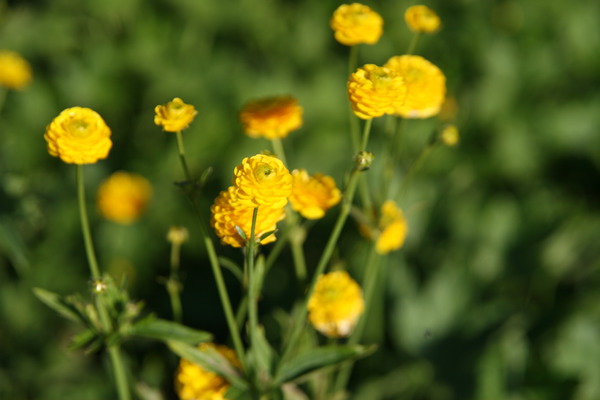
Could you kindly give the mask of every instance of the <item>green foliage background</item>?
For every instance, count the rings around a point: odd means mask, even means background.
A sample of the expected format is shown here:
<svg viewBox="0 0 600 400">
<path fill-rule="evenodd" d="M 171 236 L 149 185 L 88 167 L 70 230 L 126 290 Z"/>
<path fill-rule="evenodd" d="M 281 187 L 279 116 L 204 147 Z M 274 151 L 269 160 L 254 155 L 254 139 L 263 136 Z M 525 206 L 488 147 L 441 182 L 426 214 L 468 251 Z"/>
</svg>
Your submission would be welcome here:
<svg viewBox="0 0 600 400">
<path fill-rule="evenodd" d="M 192 239 L 183 248 L 185 324 L 213 332 L 222 342 L 227 336 L 216 288 L 187 203 L 172 183 L 181 177 L 174 138 L 153 124 L 154 106 L 180 96 L 200 113 L 184 135 L 191 168 L 197 172 L 213 167 L 203 198 L 205 213 L 215 196 L 230 183 L 233 168 L 244 157 L 270 147 L 267 142 L 246 138 L 237 121 L 237 112 L 247 100 L 264 95 L 293 94 L 305 109 L 305 125 L 285 141 L 290 166 L 325 172 L 341 183 L 352 159 L 347 132 L 347 48 L 336 43 L 327 22 L 339 2 L 314 0 L 145 1 L 139 0 L 34 0 L 0 2 L 0 48 L 18 51 L 33 64 L 34 82 L 22 92 L 9 92 L 0 115 L 0 399 L 100 399 L 114 396 L 102 356 L 68 351 L 69 340 L 78 329 L 41 304 L 31 292 L 34 286 L 65 294 L 87 292 L 88 274 L 77 210 L 74 169 L 47 154 L 43 134 L 45 127 L 62 109 L 76 105 L 90 107 L 101 113 L 113 132 L 114 147 L 108 159 L 86 169 L 89 201 L 100 182 L 116 169 L 140 173 L 150 180 L 155 191 L 147 214 L 132 226 L 118 226 L 91 213 L 101 266 L 118 276 L 126 273 L 132 297 L 146 302 L 146 311 L 170 318 L 168 296 L 158 277 L 167 275 L 169 248 L 164 236 L 171 225 L 187 225 Z M 600 111 L 600 37 L 597 32 L 600 3 L 591 1 L 533 0 L 433 0 L 424 2 L 440 14 L 444 27 L 438 34 L 421 37 L 417 51 L 446 72 L 449 91 L 458 100 L 461 143 L 457 148 L 437 148 L 414 180 L 405 205 L 411 233 L 404 248 L 386 257 L 385 279 L 380 282 L 381 299 L 372 315 L 366 342 L 382 342 L 378 352 L 357 364 L 351 383 L 354 399 L 565 399 L 592 400 L 600 398 Z M 173 399 L 172 379 L 178 360 L 162 345 L 151 342 L 128 343 L 129 363 L 137 379 Z M 385 34 L 377 45 L 361 47 L 360 63 L 384 63 L 390 56 L 404 53 L 410 39 L 402 14 L 411 1 L 366 1 L 385 18 Z M 283 260 L 271 272 L 260 307 L 266 324 L 291 303 L 293 271 L 286 252 Z M 339 246 L 338 257 L 357 272 L 365 258 L 365 244 L 350 221 Z M 407 121 L 402 155 L 408 164 L 423 146 L 437 121 Z M 309 265 L 316 262 L 331 228 L 334 211 L 311 230 L 306 246 Z M 371 149 L 380 153 L 383 121 L 374 122 Z M 239 259 L 239 252 L 219 246 L 220 253 Z M 229 277 L 234 298 L 239 295 L 235 280 Z"/>
</svg>

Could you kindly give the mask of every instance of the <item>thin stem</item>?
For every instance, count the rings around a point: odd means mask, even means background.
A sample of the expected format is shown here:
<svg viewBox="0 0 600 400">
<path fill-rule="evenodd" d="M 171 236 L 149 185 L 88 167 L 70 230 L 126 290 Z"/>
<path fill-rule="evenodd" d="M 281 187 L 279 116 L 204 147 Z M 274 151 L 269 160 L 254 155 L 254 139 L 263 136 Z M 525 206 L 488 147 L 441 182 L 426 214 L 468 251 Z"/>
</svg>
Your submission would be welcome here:
<svg viewBox="0 0 600 400">
<path fill-rule="evenodd" d="M 101 277 L 95 252 L 91 236 L 90 228 L 87 213 L 87 209 L 85 199 L 85 193 L 83 171 L 83 166 L 78 164 L 77 167 L 77 177 L 78 199 L 81 223 L 87 258 L 92 277 L 95 280 L 99 280 Z"/>
<path fill-rule="evenodd" d="M 420 32 L 415 32 L 407 49 L 406 54 L 408 55 L 412 54 L 415 50 L 417 46 L 418 41 L 420 37 Z"/>
<path fill-rule="evenodd" d="M 169 294 L 172 308 L 173 318 L 175 322 L 182 322 L 182 308 L 180 296 L 181 288 L 181 284 L 179 278 L 180 254 L 180 250 L 181 246 L 179 244 L 173 243 L 171 248 L 170 265 L 170 275 L 167 281 L 167 290 Z"/>
<path fill-rule="evenodd" d="M 303 238 L 304 234 L 300 232 L 301 228 L 295 225 L 290 242 L 296 275 L 297 278 L 300 284 L 303 285 L 306 278 L 306 273 L 307 269 L 306 264 L 303 248 L 304 239 Z"/>
<path fill-rule="evenodd" d="M 359 149 L 359 136 L 360 126 L 358 117 L 356 117 L 350 104 L 348 105 L 349 117 L 349 130 L 352 147 L 352 150 L 355 154 Z M 357 66 L 359 48 L 358 44 L 350 47 L 350 51 L 348 59 L 348 79 L 355 70 Z"/>
<path fill-rule="evenodd" d="M 190 171 L 187 165 L 182 135 L 182 131 L 177 131 L 176 134 L 178 147 L 178 151 L 180 159 L 181 164 L 183 168 L 185 176 L 187 181 L 190 182 L 192 181 Z"/>
<path fill-rule="evenodd" d="M 256 244 L 255 233 L 256 223 L 258 212 L 258 208 L 254 208 L 253 212 L 250 236 L 246 254 L 246 258 L 248 266 L 248 281 L 249 285 L 248 290 L 249 305 L 248 308 L 250 328 L 250 342 L 253 349 L 255 350 L 255 339 L 258 328 L 258 307 L 257 303 L 258 299 L 255 265 L 255 250 Z"/>
<path fill-rule="evenodd" d="M 283 163 L 283 164 L 287 166 L 288 165 L 286 159 L 285 153 L 281 140 L 278 138 L 272 138 L 271 141 L 274 153 Z"/>
<path fill-rule="evenodd" d="M 364 213 L 369 216 L 373 216 L 373 205 L 369 188 L 365 176 L 359 180 L 359 191 Z M 366 152 L 367 145 L 372 124 L 372 119 L 366 120 L 363 128 L 363 132 L 361 144 L 361 150 Z"/>
<path fill-rule="evenodd" d="M 108 347 L 108 351 L 111 362 L 113 366 L 116 384 L 119 397 L 120 400 L 130 400 L 131 396 L 127 379 L 127 375 L 125 369 L 120 348 L 121 347 L 117 345 L 113 345 Z"/>
</svg>

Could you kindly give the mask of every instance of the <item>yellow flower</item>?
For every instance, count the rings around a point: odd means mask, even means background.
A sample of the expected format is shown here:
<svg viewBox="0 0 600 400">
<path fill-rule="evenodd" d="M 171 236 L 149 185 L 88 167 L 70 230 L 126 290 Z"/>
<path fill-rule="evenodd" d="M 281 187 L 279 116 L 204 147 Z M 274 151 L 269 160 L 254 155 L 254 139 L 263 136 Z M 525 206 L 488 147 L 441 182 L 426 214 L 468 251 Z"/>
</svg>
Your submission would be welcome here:
<svg viewBox="0 0 600 400">
<path fill-rule="evenodd" d="M 350 335 L 360 316 L 364 310 L 364 302 L 360 286 L 344 271 L 337 271 L 319 276 L 318 280 L 315 286 L 314 291 L 308 302 L 308 317 L 314 328 L 326 336 L 334 338 L 344 337 Z"/>
<path fill-rule="evenodd" d="M 171 243 L 179 246 L 186 242 L 189 236 L 188 231 L 185 227 L 179 226 L 172 226 L 169 230 L 167 236 L 167 240 Z"/>
<path fill-rule="evenodd" d="M 21 89 L 31 82 L 32 77 L 32 73 L 30 64 L 16 52 L 0 50 L 0 85 L 10 89 Z"/>
<path fill-rule="evenodd" d="M 101 214 L 107 219 L 122 224 L 129 224 L 135 221 L 142 213 L 145 209 L 151 196 L 152 190 L 151 186 L 148 180 L 140 175 L 120 171 L 114 173 L 102 183 L 98 190 L 97 197 L 97 205 Z"/>
<path fill-rule="evenodd" d="M 433 10 L 426 6 L 422 5 L 415 5 L 408 8 L 405 12 L 404 18 L 409 28 L 415 32 L 434 33 L 440 28 L 441 22 L 439 17 Z"/>
<path fill-rule="evenodd" d="M 185 359 L 181 359 L 175 380 L 175 385 L 178 396 L 182 400 L 225 400 L 225 395 L 230 385 L 224 378 L 212 372 L 206 370 L 200 366 Z M 234 366 L 239 367 L 239 362 L 233 350 L 225 346 L 208 343 L 203 343 L 198 347 L 202 351 L 206 351 L 211 348 L 217 351 L 232 363 Z"/>
<path fill-rule="evenodd" d="M 373 44 L 377 42 L 383 33 L 383 21 L 382 17 L 368 6 L 357 3 L 351 4 L 344 4 L 338 7 L 334 12 L 329 24 L 334 31 L 334 37 L 339 43 L 350 46 L 358 44 Z"/>
<path fill-rule="evenodd" d="M 458 129 L 456 125 L 450 124 L 445 127 L 442 131 L 440 135 L 440 139 L 444 145 L 451 147 L 457 145 L 459 141 L 459 133 Z"/>
<path fill-rule="evenodd" d="M 444 101 L 446 93 L 446 80 L 444 75 L 439 68 L 421 56 L 411 55 L 394 56 L 384 65 L 403 77 L 407 88 L 406 101 L 396 109 L 397 114 L 405 118 L 427 118 L 438 114 Z"/>
<path fill-rule="evenodd" d="M 376 251 L 380 254 L 386 254 L 394 250 L 401 248 L 404 242 L 408 232 L 408 226 L 401 209 L 397 206 L 395 202 L 391 200 L 387 200 L 381 207 L 381 214 L 379 222 L 379 230 L 380 232 L 376 242 Z"/>
<path fill-rule="evenodd" d="M 244 158 L 241 164 L 235 168 L 233 183 L 236 188 L 235 195 L 241 204 L 248 207 L 253 207 L 264 206 L 274 208 L 282 208 L 287 204 L 288 198 L 292 192 L 293 178 L 281 160 L 273 156 L 258 154 L 255 156 Z"/>
<path fill-rule="evenodd" d="M 79 164 L 91 164 L 107 157 L 112 145 L 110 137 L 111 131 L 99 114 L 88 108 L 74 107 L 62 111 L 47 127 L 44 137 L 47 142 L 47 149 L 50 155 L 58 157 L 66 163 Z"/>
<path fill-rule="evenodd" d="M 385 67 L 380 67 L 373 64 L 367 64 L 360 68 L 350 76 L 347 86 L 348 94 L 354 114 L 363 119 L 369 119 L 387 114 L 394 114 L 396 110 L 402 106 L 405 100 L 406 94 L 406 87 L 403 77 L 395 72 Z"/>
<path fill-rule="evenodd" d="M 252 220 L 254 207 L 249 207 L 239 202 L 235 195 L 236 191 L 235 187 L 231 186 L 226 191 L 222 191 L 216 199 L 211 208 L 212 217 L 211 224 L 223 244 L 227 244 L 236 247 L 242 247 L 246 246 L 246 241 L 240 235 L 236 227 L 242 230 L 247 239 L 251 237 Z M 255 231 L 255 239 L 257 243 L 266 244 L 275 241 L 276 237 L 274 233 L 267 236 L 261 240 L 261 236 L 265 234 L 276 230 L 276 224 L 285 217 L 284 208 L 272 208 L 261 205 L 258 209 Z"/>
<path fill-rule="evenodd" d="M 299 212 L 304 217 L 308 219 L 317 219 L 322 218 L 327 210 L 340 202 L 341 198 L 341 193 L 332 177 L 318 173 L 311 177 L 305 169 L 297 169 L 291 172 L 294 179 L 292 194 L 289 199 L 294 210 Z"/>
<path fill-rule="evenodd" d="M 157 126 L 162 126 L 164 131 L 171 132 L 176 132 L 181 131 L 189 126 L 197 113 L 193 105 L 186 104 L 179 98 L 174 98 L 173 100 L 163 105 L 159 105 L 155 107 L 155 116 L 154 121 Z"/>
<path fill-rule="evenodd" d="M 302 118 L 303 110 L 298 104 L 297 100 L 290 96 L 280 96 L 259 99 L 251 101 L 244 106 L 240 113 L 239 117 L 245 133 L 251 138 L 263 137 L 267 139 L 285 138 L 290 132 L 300 128 L 303 122 Z"/>
</svg>

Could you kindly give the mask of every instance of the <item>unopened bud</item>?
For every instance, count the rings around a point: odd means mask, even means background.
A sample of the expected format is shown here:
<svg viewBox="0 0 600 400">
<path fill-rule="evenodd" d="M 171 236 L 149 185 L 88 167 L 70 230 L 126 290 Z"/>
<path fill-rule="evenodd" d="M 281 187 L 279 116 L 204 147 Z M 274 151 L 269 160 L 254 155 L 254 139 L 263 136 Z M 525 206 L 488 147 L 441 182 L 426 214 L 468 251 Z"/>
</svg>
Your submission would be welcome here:
<svg viewBox="0 0 600 400">
<path fill-rule="evenodd" d="M 356 157 L 355 162 L 356 169 L 360 171 L 364 171 L 369 169 L 371 165 L 374 158 L 374 154 L 370 152 L 364 151 L 360 151 Z"/>
<path fill-rule="evenodd" d="M 184 227 L 174 226 L 169 229 L 169 231 L 167 237 L 168 241 L 175 245 L 180 245 L 187 241 L 188 237 L 188 230 Z"/>
</svg>

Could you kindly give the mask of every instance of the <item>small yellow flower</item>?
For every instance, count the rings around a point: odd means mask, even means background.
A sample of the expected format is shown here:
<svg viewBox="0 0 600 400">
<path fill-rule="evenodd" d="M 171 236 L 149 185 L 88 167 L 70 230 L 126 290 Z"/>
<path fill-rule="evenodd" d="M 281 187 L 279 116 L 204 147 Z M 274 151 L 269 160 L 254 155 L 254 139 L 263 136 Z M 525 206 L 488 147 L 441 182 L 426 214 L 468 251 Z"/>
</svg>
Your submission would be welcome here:
<svg viewBox="0 0 600 400">
<path fill-rule="evenodd" d="M 32 79 L 32 73 L 30 64 L 16 52 L 0 50 L 0 86 L 3 86 L 9 89 L 21 89 L 28 85 Z"/>
<path fill-rule="evenodd" d="M 383 33 L 383 21 L 382 17 L 368 6 L 357 3 L 351 4 L 344 4 L 338 7 L 334 12 L 329 24 L 334 31 L 334 38 L 340 43 L 344 45 L 351 46 L 359 44 L 373 44 L 377 42 Z"/>
<path fill-rule="evenodd" d="M 444 145 L 452 147 L 458 144 L 459 140 L 459 133 L 458 129 L 456 125 L 450 124 L 445 127 L 442 131 L 440 135 L 440 139 Z"/>
<path fill-rule="evenodd" d="M 310 176 L 306 170 L 302 169 L 297 169 L 291 172 L 294 179 L 292 194 L 289 199 L 294 210 L 299 212 L 304 218 L 311 219 L 317 219 L 322 218 L 327 210 L 340 202 L 341 198 L 341 193 L 332 177 L 324 175 L 320 173 Z"/>
<path fill-rule="evenodd" d="M 391 200 L 387 200 L 381 207 L 381 214 L 379 222 L 379 235 L 376 241 L 376 251 L 380 254 L 386 254 L 394 250 L 401 248 L 404 242 L 408 232 L 408 226 L 401 209 L 397 206 L 395 202 Z"/>
<path fill-rule="evenodd" d="M 404 104 L 407 89 L 403 77 L 390 69 L 372 64 L 367 64 L 360 68 L 350 76 L 347 86 L 348 94 L 351 105 L 354 112 L 359 118 L 365 119 L 369 119 L 387 114 L 394 114 L 396 110 Z"/>
<path fill-rule="evenodd" d="M 231 186 L 226 191 L 222 191 L 216 199 L 211 208 L 212 217 L 211 224 L 223 244 L 227 244 L 236 247 L 242 247 L 246 246 L 246 241 L 240 235 L 236 226 L 243 231 L 247 239 L 251 237 L 252 220 L 254 208 L 240 203 L 235 195 L 236 191 L 235 187 Z M 276 230 L 276 224 L 285 217 L 285 213 L 284 208 L 272 208 L 264 206 L 259 206 L 257 215 L 255 231 L 255 239 L 257 243 L 266 244 L 275 241 L 276 237 L 274 233 L 267 236 L 261 240 L 261 236 L 265 234 Z"/>
<path fill-rule="evenodd" d="M 407 88 L 406 101 L 396 109 L 396 113 L 405 118 L 427 118 L 438 114 L 444 101 L 446 93 L 446 80 L 444 75 L 439 68 L 421 56 L 411 55 L 394 56 L 384 65 L 403 77 Z"/>
<path fill-rule="evenodd" d="M 121 171 L 114 173 L 102 183 L 98 190 L 97 197 L 97 205 L 100 212 L 106 219 L 122 224 L 129 224 L 138 219 L 145 209 L 151 196 L 152 191 L 152 187 L 147 179 L 139 175 Z"/>
<path fill-rule="evenodd" d="M 293 179 L 291 175 L 280 159 L 276 157 L 262 154 L 257 154 L 255 156 L 244 158 L 241 164 L 235 168 L 233 183 L 236 188 L 235 195 L 241 204 L 248 207 L 255 207 L 264 206 L 274 208 L 282 208 L 287 204 L 288 198 L 292 192 Z"/>
<path fill-rule="evenodd" d="M 206 370 L 200 366 L 185 359 L 181 359 L 175 380 L 175 387 L 178 395 L 181 400 L 226 400 L 225 395 L 230 385 L 224 378 L 212 372 Z M 210 348 L 215 349 L 238 368 L 240 364 L 233 350 L 225 346 L 208 343 L 203 343 L 198 347 L 202 351 L 206 351 Z"/>
<path fill-rule="evenodd" d="M 186 104 L 179 98 L 174 98 L 173 100 L 163 105 L 157 105 L 155 108 L 155 116 L 154 121 L 157 126 L 162 126 L 164 131 L 171 132 L 176 132 L 181 131 L 189 126 L 197 113 L 193 105 Z"/>
<path fill-rule="evenodd" d="M 171 243 L 179 246 L 186 242 L 189 236 L 188 231 L 185 227 L 179 226 L 172 226 L 169 230 L 167 236 L 167 240 Z"/>
<path fill-rule="evenodd" d="M 361 288 L 350 276 L 346 271 L 337 271 L 319 276 L 312 295 L 309 300 L 308 307 L 309 312 L 308 317 L 312 325 L 320 332 L 326 336 L 334 338 L 345 337 L 350 335 L 359 318 L 364 310 L 364 302 Z"/>
<path fill-rule="evenodd" d="M 433 10 L 426 6 L 422 5 L 415 5 L 408 8 L 405 12 L 404 18 L 408 26 L 412 31 L 416 32 L 433 33 L 440 29 L 441 22 L 439 16 Z"/>
<path fill-rule="evenodd" d="M 253 100 L 246 104 L 241 111 L 239 117 L 245 133 L 250 137 L 254 138 L 263 137 L 267 139 L 285 138 L 291 132 L 300 128 L 303 122 L 302 117 L 303 113 L 303 109 L 298 103 L 296 99 L 290 96 L 277 96 Z"/>
<path fill-rule="evenodd" d="M 44 137 L 47 142 L 47 149 L 50 155 L 58 157 L 66 163 L 79 164 L 91 164 L 107 157 L 112 146 L 111 131 L 99 114 L 89 108 L 73 107 L 62 111 L 47 127 Z"/>
</svg>

